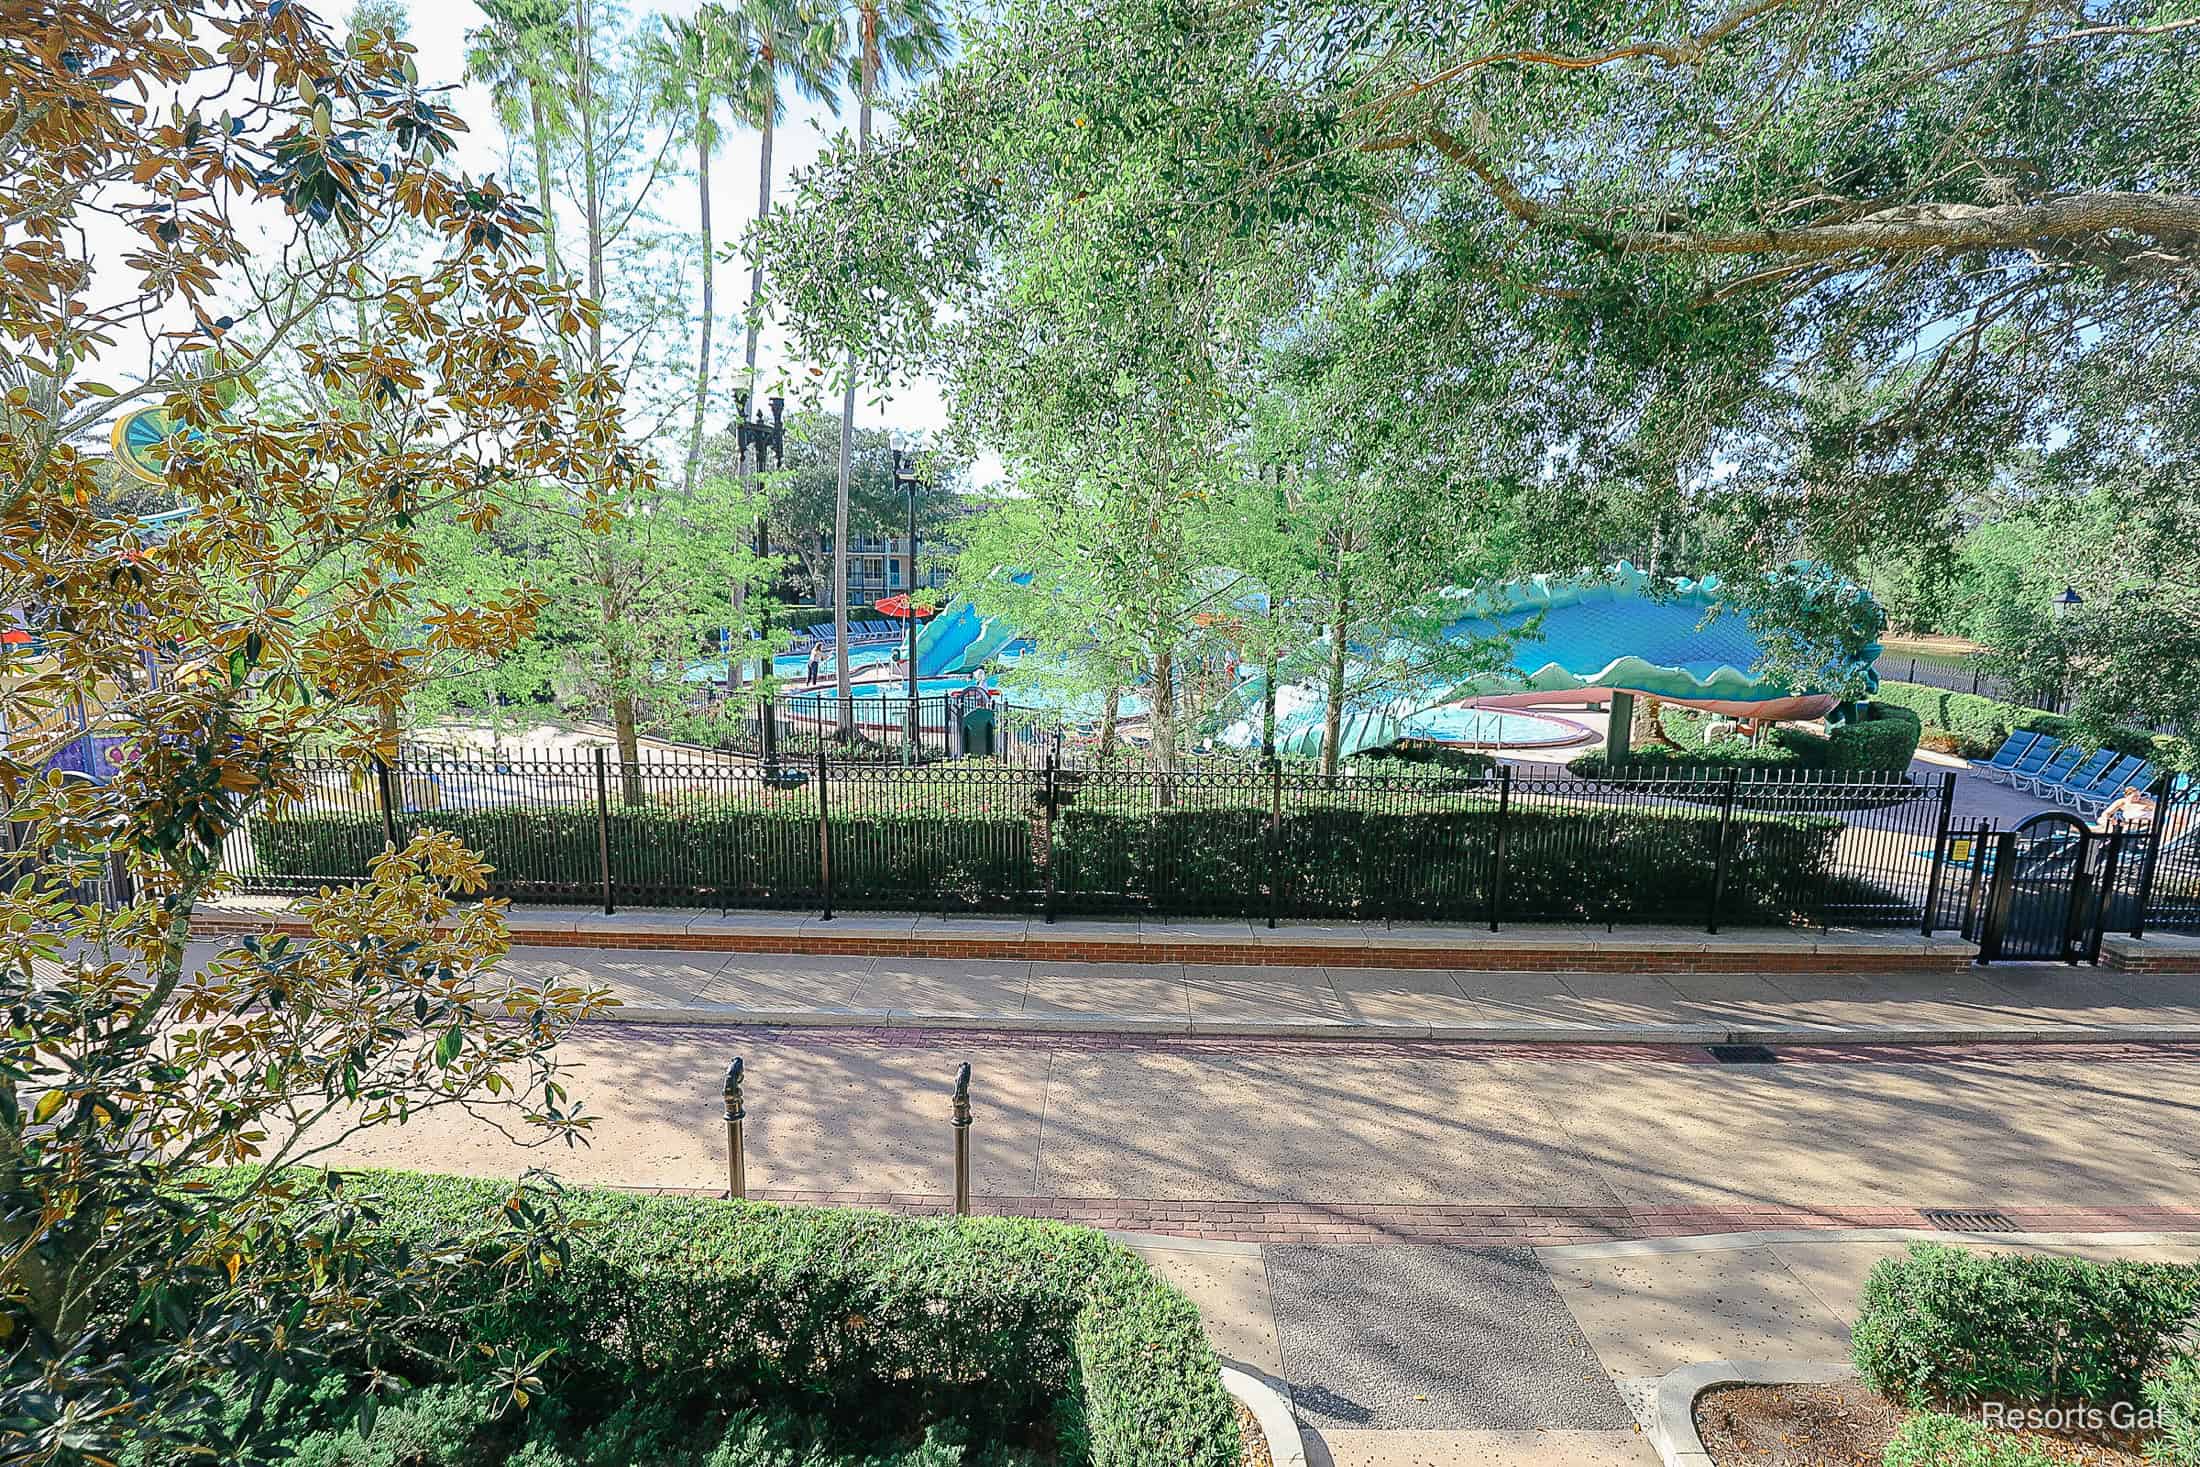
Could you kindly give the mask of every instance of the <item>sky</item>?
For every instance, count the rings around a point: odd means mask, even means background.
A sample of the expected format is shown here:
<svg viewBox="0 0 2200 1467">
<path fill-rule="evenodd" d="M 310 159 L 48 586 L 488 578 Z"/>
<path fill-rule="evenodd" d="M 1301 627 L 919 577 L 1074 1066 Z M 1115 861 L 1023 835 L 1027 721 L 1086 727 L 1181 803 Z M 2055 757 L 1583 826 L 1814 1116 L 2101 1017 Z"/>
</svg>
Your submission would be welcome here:
<svg viewBox="0 0 2200 1467">
<path fill-rule="evenodd" d="M 407 39 L 415 46 L 422 83 L 461 83 L 453 105 L 470 129 L 460 140 L 459 163 L 472 171 L 507 171 L 492 99 L 484 87 L 463 83 L 467 33 L 484 22 L 474 0 L 406 0 L 411 19 Z M 758 184 L 757 136 L 728 122 L 724 144 L 712 164 L 713 225 L 719 240 L 736 240 L 755 215 Z M 813 163 L 831 138 L 855 125 L 853 99 L 844 103 L 844 118 L 836 118 L 822 105 L 790 93 L 787 117 L 775 136 L 774 197 L 783 200 L 795 173 Z M 946 407 L 935 383 L 901 384 L 883 406 L 874 402 L 876 388 L 858 391 L 857 425 L 935 432 L 946 423 Z M 717 264 L 716 296 L 720 316 L 714 334 L 718 343 L 734 342 L 735 352 L 717 355 L 722 369 L 738 361 L 737 319 L 728 308 L 744 302 L 749 277 L 746 262 Z M 697 221 L 694 180 L 688 177 L 652 194 L 653 202 L 668 226 L 693 231 Z M 634 18 L 646 24 L 651 16 L 692 14 L 697 0 L 635 3 Z M 764 376 L 769 378 L 779 343 L 768 329 L 763 340 Z M 330 18 L 341 19 L 340 0 L 326 0 Z M 789 380 L 801 376 L 799 364 L 790 364 Z M 984 465 L 974 477 L 991 477 Z"/>
</svg>

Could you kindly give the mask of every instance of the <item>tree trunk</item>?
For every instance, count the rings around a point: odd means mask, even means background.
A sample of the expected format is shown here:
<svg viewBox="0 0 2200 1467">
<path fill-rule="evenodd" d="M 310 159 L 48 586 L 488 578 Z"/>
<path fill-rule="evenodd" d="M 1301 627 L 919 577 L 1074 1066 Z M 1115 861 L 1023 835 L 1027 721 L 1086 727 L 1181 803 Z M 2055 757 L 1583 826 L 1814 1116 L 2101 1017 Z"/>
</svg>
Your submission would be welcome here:
<svg viewBox="0 0 2200 1467">
<path fill-rule="evenodd" d="M 1348 633 L 1351 617 L 1351 602 L 1347 571 L 1351 542 L 1349 525 L 1339 529 L 1336 554 L 1336 581 L 1329 635 L 1330 642 L 1326 683 L 1325 733 L 1321 772 L 1326 780 L 1333 780 L 1337 773 L 1348 655 Z"/>
<path fill-rule="evenodd" d="M 529 83 L 529 94 L 538 204 L 542 220 L 545 273 L 554 280 L 561 273 L 557 249 L 554 205 L 551 184 L 550 147 L 547 120 L 536 84 Z"/>
<path fill-rule="evenodd" d="M 1111 684 L 1106 693 L 1098 743 L 1098 757 L 1104 761 L 1113 753 L 1117 745 L 1119 717 L 1122 689 L 1119 684 Z"/>
<path fill-rule="evenodd" d="M 644 792 L 640 774 L 636 704 L 631 694 L 621 693 L 613 697 L 613 713 L 617 748 L 620 766 L 621 800 L 624 805 L 634 807 L 644 804 Z"/>
<path fill-rule="evenodd" d="M 576 97 L 581 123 L 584 183 L 584 226 L 586 231 L 587 285 L 589 297 L 600 306 L 603 300 L 603 233 L 601 211 L 601 178 L 599 174 L 593 107 L 592 48 L 592 0 L 579 0 L 577 35 Z M 594 315 L 589 330 L 589 370 L 600 373 L 604 365 L 601 312 Z"/>
<path fill-rule="evenodd" d="M 714 317 L 714 261 L 710 184 L 710 150 L 706 138 L 708 123 L 708 93 L 698 89 L 698 189 L 702 316 L 699 339 L 695 402 L 691 422 L 684 477 L 685 492 L 690 496 L 695 493 L 711 371 L 711 342 Z"/>
<path fill-rule="evenodd" d="M 848 635 L 848 541 L 856 386 L 857 349 L 851 342 L 847 354 L 847 378 L 844 393 L 839 450 L 839 467 L 835 514 L 834 578 L 835 582 L 836 689 L 840 705 L 840 726 L 843 737 L 852 733 L 852 701 Z M 858 156 L 868 153 L 872 127 L 872 100 L 877 64 L 877 8 L 867 3 L 860 10 L 862 60 L 859 83 Z"/>
<path fill-rule="evenodd" d="M 745 315 L 745 400 L 752 412 L 756 410 L 764 268 L 761 253 L 752 262 L 750 293 Z M 759 197 L 756 217 L 759 222 L 768 216 L 772 186 L 772 166 L 775 126 L 768 107 L 759 126 L 760 138 Z M 747 595 L 745 580 L 737 577 L 731 592 L 736 624 L 746 632 L 745 604 Z M 729 691 L 737 691 L 743 683 L 744 665 L 734 662 L 729 648 Z M 764 512 L 760 506 L 758 517 L 760 547 L 769 550 Z M 772 673 L 768 660 L 759 670 L 760 683 Z M 750 480 L 750 492 L 761 495 L 761 480 Z M 772 59 L 767 49 L 764 60 L 768 71 Z M 768 636 L 770 628 L 767 624 L 758 630 Z"/>
<path fill-rule="evenodd" d="M 1154 682 L 1150 702 L 1149 724 L 1150 740 L 1158 769 L 1165 774 L 1176 769 L 1174 705 L 1174 648 L 1165 641 L 1156 650 L 1153 661 Z"/>
</svg>

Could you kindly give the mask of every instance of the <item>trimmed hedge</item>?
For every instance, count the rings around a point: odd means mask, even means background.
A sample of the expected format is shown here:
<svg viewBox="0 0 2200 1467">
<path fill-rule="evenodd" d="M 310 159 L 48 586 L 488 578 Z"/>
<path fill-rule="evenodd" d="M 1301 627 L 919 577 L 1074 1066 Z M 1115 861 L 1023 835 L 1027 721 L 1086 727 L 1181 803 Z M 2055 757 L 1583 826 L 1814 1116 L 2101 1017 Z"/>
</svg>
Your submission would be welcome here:
<svg viewBox="0 0 2200 1467">
<path fill-rule="evenodd" d="M 2043 1402 L 2078 1400 L 2103 1404 L 2138 1401 L 2143 1382 L 2200 1300 L 2200 1267 L 2169 1263 L 2100 1262 L 2032 1254 L 1980 1255 L 1946 1246 L 1918 1244 L 1902 1258 L 1881 1261 L 1866 1278 L 1851 1358 L 1866 1384 L 1894 1401 L 1913 1406 L 1970 1404 L 1990 1397 Z"/>
<path fill-rule="evenodd" d="M 1926 740 L 1971 758 L 1991 757 L 2013 731 L 2041 732 L 2062 740 L 2072 737 L 2072 720 L 2049 711 L 2002 702 L 1987 697 L 1889 680 L 1880 684 L 1875 697 L 1881 703 L 1908 708 L 1922 719 Z M 2152 757 L 2157 747 L 2154 735 L 2141 730 L 2124 729 L 2108 743 L 2116 752 Z"/>
<path fill-rule="evenodd" d="M 2170 1467 L 2200 1467 L 2200 1357 L 2190 1347 L 2173 1350 L 2145 1384 L 2142 1391 L 2144 1402 L 2158 1413 L 2158 1437 L 2152 1448 L 2154 1458 Z"/>
<path fill-rule="evenodd" d="M 460 1276 L 466 1335 L 530 1357 L 546 1350 L 553 1398 L 576 1401 L 703 1400 L 726 1410 L 798 1410 L 856 1438 L 886 1439 L 940 1422 L 958 1422 L 979 1439 L 1050 1432 L 1065 1445 L 1064 1460 L 1099 1467 L 1236 1467 L 1241 1449 L 1234 1411 L 1194 1306 L 1133 1254 L 1091 1229 L 1021 1218 L 910 1219 L 878 1213 L 569 1190 L 562 1206 L 582 1229 L 563 1268 L 511 1282 L 505 1269 L 485 1264 Z M 395 1172 L 365 1172 L 358 1183 L 381 1200 L 381 1233 L 394 1245 L 419 1248 L 450 1237 L 481 1237 L 511 1191 L 506 1182 Z"/>
<path fill-rule="evenodd" d="M 1272 847 L 1267 809 L 1239 804 L 1127 810 L 1087 807 L 1071 782 L 1052 839 L 1060 910 L 1124 910 L 1244 916 L 1265 914 L 1270 882 L 1280 882 L 1284 910 L 1301 915 L 1486 919 L 1497 822 L 1495 800 L 1473 776 L 1424 766 L 1431 795 L 1453 780 L 1471 783 L 1454 808 L 1416 811 L 1359 808 L 1293 792 Z M 1684 919 L 1706 910 L 1716 863 L 1717 810 L 1707 807 L 1552 810 L 1528 806 L 1507 813 L 1503 911 L 1514 920 Z M 973 787 L 960 815 L 839 808 L 831 813 L 834 902 L 848 908 L 1032 909 L 1045 887 L 1045 822 L 1027 794 Z M 821 893 L 814 794 L 801 792 L 766 805 L 621 809 L 611 819 L 611 863 L 621 900 L 683 905 L 803 905 Z M 412 819 L 455 832 L 494 866 L 488 895 L 521 899 L 591 898 L 601 890 L 596 818 L 593 809 L 521 808 L 488 812 L 424 811 Z M 1733 922 L 1780 922 L 1815 909 L 1843 822 L 1824 814 L 1737 814 L 1723 912 Z M 251 825 L 260 883 L 304 886 L 359 877 L 383 842 L 375 816 L 257 817 Z"/>
<path fill-rule="evenodd" d="M 1854 721 L 1832 726 L 1824 736 L 1800 729 L 1776 726 L 1763 744 L 1732 736 L 1705 743 L 1701 734 L 1711 718 L 1696 710 L 1667 705 L 1660 708 L 1661 726 L 1680 748 L 1653 745 L 1631 748 L 1626 764 L 1615 766 L 1602 748 L 1570 760 L 1569 768 L 1586 779 L 1620 779 L 1631 773 L 1653 777 L 1676 777 L 1692 773 L 1832 771 L 1846 773 L 1907 771 L 1922 731 L 1918 718 L 1906 709 L 1862 704 Z"/>
<path fill-rule="evenodd" d="M 1057 828 L 1058 900 L 1063 907 L 1136 905 L 1218 915 L 1255 916 L 1266 911 L 1268 882 L 1279 882 L 1283 910 L 1317 916 L 1410 916 L 1472 920 L 1487 917 L 1498 819 L 1493 803 L 1446 811 L 1386 813 L 1319 805 L 1285 809 L 1273 844 L 1264 811 L 1192 808 L 1133 813 L 1067 806 Z M 1502 910 L 1508 920 L 1593 921 L 1649 916 L 1682 917 L 1706 910 L 1716 869 L 1718 811 L 1706 808 L 1555 811 L 1515 807 L 1506 815 Z M 1731 921 L 1782 921 L 1813 909 L 1843 824 L 1827 816 L 1736 814 L 1722 913 Z"/>
</svg>

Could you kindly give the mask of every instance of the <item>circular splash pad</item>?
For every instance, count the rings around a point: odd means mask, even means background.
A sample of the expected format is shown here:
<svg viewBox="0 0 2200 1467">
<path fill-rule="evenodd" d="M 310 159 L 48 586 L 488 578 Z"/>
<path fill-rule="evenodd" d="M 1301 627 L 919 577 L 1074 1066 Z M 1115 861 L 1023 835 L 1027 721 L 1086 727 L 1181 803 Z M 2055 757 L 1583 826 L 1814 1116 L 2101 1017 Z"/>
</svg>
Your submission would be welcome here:
<svg viewBox="0 0 2200 1467">
<path fill-rule="evenodd" d="M 1598 737 L 1594 730 L 1571 719 L 1513 709 L 1488 708 L 1464 704 L 1430 709 L 1402 720 L 1408 737 L 1471 747 L 1528 749 L 1561 747 L 1593 741 Z"/>
</svg>

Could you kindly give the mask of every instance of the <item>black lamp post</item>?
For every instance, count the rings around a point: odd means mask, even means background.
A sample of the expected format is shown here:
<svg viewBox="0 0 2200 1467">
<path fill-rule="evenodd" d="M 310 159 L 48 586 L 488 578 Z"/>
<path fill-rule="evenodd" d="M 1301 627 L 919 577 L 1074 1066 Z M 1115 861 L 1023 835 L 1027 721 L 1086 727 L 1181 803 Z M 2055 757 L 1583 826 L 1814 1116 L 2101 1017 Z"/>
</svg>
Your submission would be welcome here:
<svg viewBox="0 0 2200 1467">
<path fill-rule="evenodd" d="M 918 688 L 917 658 L 918 618 L 914 595 L 917 585 L 917 491 L 922 481 L 912 472 L 905 471 L 905 464 L 910 462 L 902 449 L 893 450 L 894 486 L 905 493 L 907 513 L 907 538 L 906 545 L 908 573 L 904 590 L 905 606 L 908 616 L 906 678 L 908 703 L 905 724 L 905 761 L 914 764 L 917 750 Z"/>
<path fill-rule="evenodd" d="M 2082 606 L 2085 598 L 2072 587 L 2067 586 L 2060 594 L 2052 599 L 2051 604 L 2058 619 L 2065 618 Z"/>
<path fill-rule="evenodd" d="M 745 389 L 735 389 L 737 413 L 734 424 L 737 475 L 746 478 L 749 474 L 750 453 L 754 453 L 754 471 L 759 477 L 766 471 L 768 454 L 770 467 L 784 467 L 784 396 L 774 395 L 769 398 L 770 422 L 766 421 L 762 407 L 758 408 L 752 421 L 749 415 L 749 392 Z M 760 510 L 754 526 L 754 552 L 761 561 L 769 556 L 767 518 Z M 772 584 L 768 580 L 764 593 L 767 600 L 767 632 Z M 734 678 L 731 645 L 727 649 L 730 685 Z"/>
</svg>

